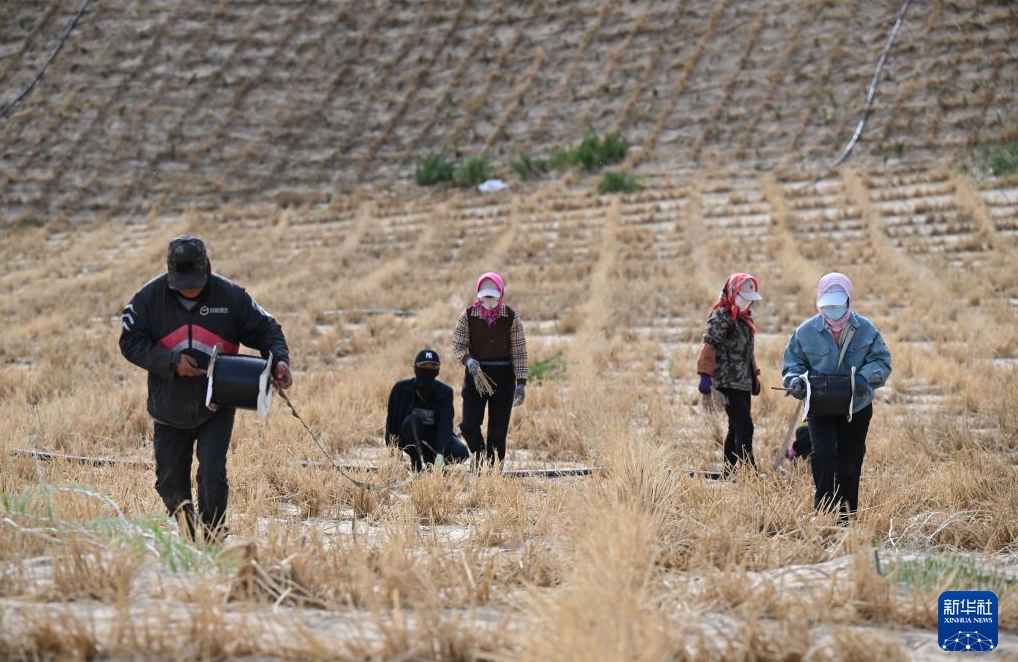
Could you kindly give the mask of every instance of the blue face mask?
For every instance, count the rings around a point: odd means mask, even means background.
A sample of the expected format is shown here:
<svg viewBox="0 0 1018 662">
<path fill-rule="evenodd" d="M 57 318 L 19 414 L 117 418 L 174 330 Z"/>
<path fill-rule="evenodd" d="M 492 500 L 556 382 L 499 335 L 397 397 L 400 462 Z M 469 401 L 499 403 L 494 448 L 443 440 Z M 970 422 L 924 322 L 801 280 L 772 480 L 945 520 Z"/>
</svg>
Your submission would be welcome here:
<svg viewBox="0 0 1018 662">
<path fill-rule="evenodd" d="M 821 311 L 826 318 L 832 320 L 838 320 L 845 315 L 848 309 L 846 305 L 829 305 L 821 307 Z"/>
</svg>

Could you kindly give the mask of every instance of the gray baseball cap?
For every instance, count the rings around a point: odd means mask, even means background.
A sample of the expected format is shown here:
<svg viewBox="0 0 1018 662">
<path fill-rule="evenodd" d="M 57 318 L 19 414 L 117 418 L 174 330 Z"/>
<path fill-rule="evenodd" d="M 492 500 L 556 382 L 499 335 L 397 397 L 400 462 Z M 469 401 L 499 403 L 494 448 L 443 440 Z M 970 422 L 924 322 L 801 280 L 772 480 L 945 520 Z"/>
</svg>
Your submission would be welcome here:
<svg viewBox="0 0 1018 662">
<path fill-rule="evenodd" d="M 196 289 L 204 288 L 209 276 L 209 264 L 204 241 L 187 233 L 173 239 L 168 246 L 167 255 L 167 263 L 168 283 L 170 288 L 175 290 Z"/>
</svg>

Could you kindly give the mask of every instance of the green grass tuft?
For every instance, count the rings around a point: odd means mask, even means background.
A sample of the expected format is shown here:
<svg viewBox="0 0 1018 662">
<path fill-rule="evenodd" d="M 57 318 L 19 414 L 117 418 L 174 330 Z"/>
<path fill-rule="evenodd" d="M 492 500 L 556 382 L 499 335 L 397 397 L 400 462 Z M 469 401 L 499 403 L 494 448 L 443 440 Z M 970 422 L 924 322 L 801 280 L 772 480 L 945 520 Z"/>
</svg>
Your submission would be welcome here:
<svg viewBox="0 0 1018 662">
<path fill-rule="evenodd" d="M 415 168 L 415 182 L 421 186 L 430 186 L 438 184 L 452 184 L 465 188 L 474 187 L 490 178 L 490 169 L 486 157 L 473 157 L 460 161 L 451 159 L 443 152 L 430 154 Z"/>
<path fill-rule="evenodd" d="M 514 159 L 510 161 L 510 168 L 514 172 L 523 180 L 540 177 L 547 172 L 549 165 L 547 160 L 532 157 L 528 152 L 520 152 L 518 159 Z"/>
<path fill-rule="evenodd" d="M 529 367 L 528 374 L 528 379 L 539 382 L 545 380 L 552 380 L 563 377 L 566 370 L 566 365 L 563 359 L 563 351 L 559 350 L 547 358 L 534 361 Z"/>
<path fill-rule="evenodd" d="M 577 163 L 573 150 L 569 148 L 556 148 L 552 150 L 549 162 L 552 168 L 559 170 L 571 167 Z"/>
<path fill-rule="evenodd" d="M 592 134 L 584 138 L 580 145 L 574 148 L 558 148 L 553 150 L 550 161 L 551 166 L 557 169 L 562 169 L 579 165 L 589 172 L 611 164 L 620 162 L 625 158 L 628 148 L 627 142 L 617 133 L 611 133 L 601 139 Z"/>
<path fill-rule="evenodd" d="M 490 171 L 486 157 L 472 157 L 456 165 L 453 175 L 453 180 L 456 185 L 461 187 L 470 188 L 475 187 L 490 178 Z"/>
<path fill-rule="evenodd" d="M 882 570 L 883 574 L 896 577 L 898 584 L 905 586 L 933 590 L 989 590 L 995 592 L 998 596 L 1018 584 L 1018 579 L 971 557 L 957 554 L 938 554 L 930 552 L 924 552 L 915 557 L 891 559 Z"/>
<path fill-rule="evenodd" d="M 640 190 L 642 187 L 633 176 L 623 174 L 613 170 L 608 170 L 603 173 L 601 181 L 598 187 L 598 192 L 603 194 L 619 192 L 628 193 Z"/>
<path fill-rule="evenodd" d="M 990 147 L 984 148 L 984 158 L 994 176 L 1001 177 L 1012 175 L 1018 172 L 1018 142 L 1014 142 Z"/>
<path fill-rule="evenodd" d="M 429 186 L 441 183 L 453 182 L 454 177 L 455 163 L 451 160 L 443 153 L 436 153 L 428 156 L 417 167 L 415 171 L 415 180 L 418 185 L 423 186 Z"/>
</svg>

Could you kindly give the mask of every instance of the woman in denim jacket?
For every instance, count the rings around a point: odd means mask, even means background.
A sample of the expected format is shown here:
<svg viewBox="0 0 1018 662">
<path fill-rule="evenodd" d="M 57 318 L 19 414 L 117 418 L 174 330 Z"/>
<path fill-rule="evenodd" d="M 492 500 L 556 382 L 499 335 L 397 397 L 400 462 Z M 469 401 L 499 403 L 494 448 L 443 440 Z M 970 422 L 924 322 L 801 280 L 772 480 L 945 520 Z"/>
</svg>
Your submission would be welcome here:
<svg viewBox="0 0 1018 662">
<path fill-rule="evenodd" d="M 892 370 L 890 354 L 882 336 L 872 322 L 851 310 L 854 299 L 851 281 L 845 275 L 834 272 L 821 277 L 817 290 L 817 314 L 803 322 L 792 334 L 784 352 L 782 373 L 784 386 L 793 397 L 803 399 L 806 395 L 805 374 L 850 375 L 854 373 L 851 416 L 807 413 L 807 423 L 812 444 L 811 467 L 815 485 L 814 508 L 819 512 L 840 511 L 842 522 L 857 511 L 859 484 L 875 389 L 884 385 Z M 848 344 L 842 359 L 842 348 L 847 340 Z"/>
</svg>

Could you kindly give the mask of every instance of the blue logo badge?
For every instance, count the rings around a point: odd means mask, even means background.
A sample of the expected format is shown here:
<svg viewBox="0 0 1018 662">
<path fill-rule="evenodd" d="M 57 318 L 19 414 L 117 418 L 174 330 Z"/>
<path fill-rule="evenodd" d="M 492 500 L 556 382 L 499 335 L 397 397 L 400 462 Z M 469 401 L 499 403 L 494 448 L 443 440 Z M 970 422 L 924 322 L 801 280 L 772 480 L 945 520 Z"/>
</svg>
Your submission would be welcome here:
<svg viewBox="0 0 1018 662">
<path fill-rule="evenodd" d="M 992 591 L 948 591 L 941 593 L 938 602 L 938 642 L 944 651 L 974 651 L 981 652 L 995 650 L 998 644 L 998 598 Z"/>
</svg>

